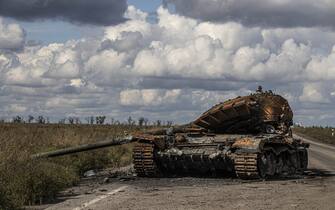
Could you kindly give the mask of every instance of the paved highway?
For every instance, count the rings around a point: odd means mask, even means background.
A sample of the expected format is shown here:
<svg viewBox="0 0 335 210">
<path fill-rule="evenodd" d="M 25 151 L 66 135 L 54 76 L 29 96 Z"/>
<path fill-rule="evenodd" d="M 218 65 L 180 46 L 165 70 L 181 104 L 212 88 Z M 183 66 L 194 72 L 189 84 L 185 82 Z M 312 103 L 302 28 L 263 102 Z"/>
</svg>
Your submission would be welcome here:
<svg viewBox="0 0 335 210">
<path fill-rule="evenodd" d="M 329 174 L 334 174 L 335 172 L 335 146 L 324 144 L 317 142 L 312 141 L 306 138 L 296 135 L 294 135 L 295 138 L 299 138 L 308 143 L 310 143 L 310 147 L 308 152 L 309 154 L 309 168 L 316 169 L 324 170 Z"/>
</svg>

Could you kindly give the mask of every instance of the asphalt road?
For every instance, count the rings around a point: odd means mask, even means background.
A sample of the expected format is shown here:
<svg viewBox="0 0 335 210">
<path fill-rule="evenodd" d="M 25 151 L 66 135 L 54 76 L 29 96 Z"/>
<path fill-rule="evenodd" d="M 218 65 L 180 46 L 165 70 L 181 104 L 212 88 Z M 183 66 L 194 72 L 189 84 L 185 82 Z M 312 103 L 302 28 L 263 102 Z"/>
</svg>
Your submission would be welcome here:
<svg viewBox="0 0 335 210">
<path fill-rule="evenodd" d="M 49 206 L 48 210 L 86 210 L 90 209 L 98 210 L 121 209 L 305 209 L 335 209 L 335 147 L 303 139 L 307 142 L 311 144 L 309 151 L 309 167 L 310 171 L 307 175 L 302 177 L 282 180 L 254 181 L 243 181 L 236 179 L 190 178 L 164 178 L 160 179 L 138 178 L 128 180 L 118 179 L 111 179 L 109 183 L 100 184 L 101 179 L 93 180 L 84 182 L 80 186 L 72 188 L 64 192 L 63 202 Z"/>
<path fill-rule="evenodd" d="M 326 172 L 324 173 L 333 174 L 335 173 L 335 146 L 330 145 L 312 141 L 308 139 L 304 138 L 300 136 L 294 135 L 295 138 L 299 138 L 308 143 L 310 143 L 310 147 L 308 151 L 309 157 L 309 168 L 316 169 L 324 170 Z"/>
</svg>

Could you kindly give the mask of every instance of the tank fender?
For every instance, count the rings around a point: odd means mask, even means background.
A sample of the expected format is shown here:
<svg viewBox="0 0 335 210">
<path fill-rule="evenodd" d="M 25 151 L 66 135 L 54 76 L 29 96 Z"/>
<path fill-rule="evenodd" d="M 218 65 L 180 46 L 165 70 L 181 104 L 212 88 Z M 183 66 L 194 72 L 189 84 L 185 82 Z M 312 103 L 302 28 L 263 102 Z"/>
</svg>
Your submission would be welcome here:
<svg viewBox="0 0 335 210">
<path fill-rule="evenodd" d="M 150 143 L 155 145 L 156 146 L 161 149 L 165 149 L 166 148 L 166 144 L 164 136 L 153 135 L 147 134 L 137 134 L 133 135 L 133 138 L 136 139 L 137 142 L 144 143 Z"/>
<path fill-rule="evenodd" d="M 241 152 L 258 152 L 263 148 L 264 142 L 262 139 L 258 139 L 247 137 L 236 140 L 231 147 Z"/>
</svg>

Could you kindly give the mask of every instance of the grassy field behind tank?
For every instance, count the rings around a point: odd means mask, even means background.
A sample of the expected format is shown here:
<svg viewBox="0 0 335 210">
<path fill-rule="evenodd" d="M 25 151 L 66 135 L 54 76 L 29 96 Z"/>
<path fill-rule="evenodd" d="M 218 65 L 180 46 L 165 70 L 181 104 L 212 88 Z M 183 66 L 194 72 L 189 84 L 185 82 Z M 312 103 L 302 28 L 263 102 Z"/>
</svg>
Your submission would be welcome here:
<svg viewBox="0 0 335 210">
<path fill-rule="evenodd" d="M 127 165 L 131 163 L 131 153 L 132 145 L 124 145 L 111 148 L 103 149 L 46 160 L 31 160 L 30 155 L 36 153 L 82 144 L 91 143 L 124 135 L 140 129 L 138 126 L 130 125 L 76 125 L 54 124 L 28 124 L 2 123 L 0 126 L 0 209 L 14 209 L 26 205 L 37 203 L 43 203 L 55 197 L 56 193 L 65 188 L 76 184 L 83 173 L 88 170 L 109 167 L 117 167 Z"/>
<path fill-rule="evenodd" d="M 323 127 L 317 126 L 307 127 L 297 126 L 293 128 L 293 132 L 301 135 L 307 137 L 312 138 L 317 141 L 330 144 L 335 144 L 335 132 L 333 137 L 332 135 L 332 129 L 335 129 L 331 127 Z"/>
</svg>

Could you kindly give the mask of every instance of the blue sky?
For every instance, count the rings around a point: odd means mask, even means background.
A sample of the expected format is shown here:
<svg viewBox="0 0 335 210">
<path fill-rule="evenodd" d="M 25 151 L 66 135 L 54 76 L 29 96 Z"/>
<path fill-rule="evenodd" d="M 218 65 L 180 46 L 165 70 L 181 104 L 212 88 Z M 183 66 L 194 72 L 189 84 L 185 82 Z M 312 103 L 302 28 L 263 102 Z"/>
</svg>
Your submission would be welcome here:
<svg viewBox="0 0 335 210">
<path fill-rule="evenodd" d="M 139 8 L 144 11 L 149 12 L 155 11 L 159 6 L 162 2 L 161 0 L 128 0 L 128 4 L 134 5 L 138 8 Z"/>
<path fill-rule="evenodd" d="M 26 30 L 27 34 L 27 40 L 34 40 L 43 42 L 45 44 L 57 42 L 64 42 L 68 40 L 74 39 L 78 39 L 82 37 L 93 36 L 103 33 L 101 27 L 94 26 L 88 25 L 77 25 L 66 22 L 60 21 L 51 20 L 31 22 L 18 21 L 14 20 L 17 22 Z M 162 0 L 128 0 L 128 4 L 133 5 L 140 9 L 149 13 L 155 11 L 161 4 Z M 8 19 L 8 22 L 15 22 L 12 20 Z"/>
</svg>

